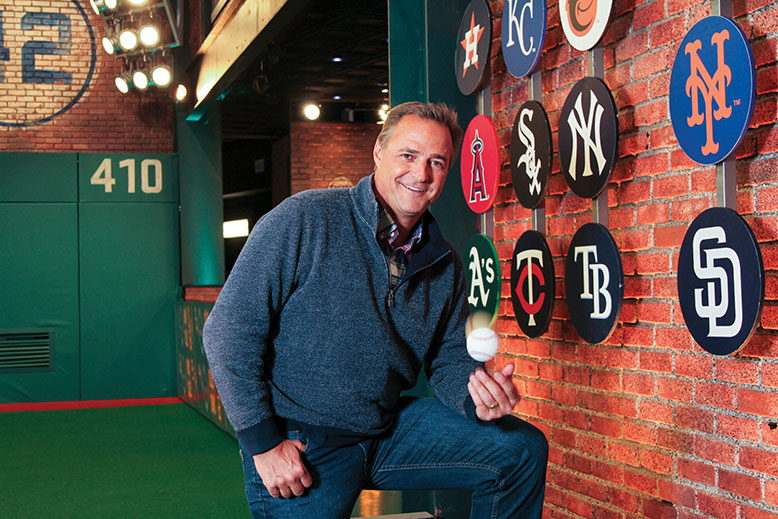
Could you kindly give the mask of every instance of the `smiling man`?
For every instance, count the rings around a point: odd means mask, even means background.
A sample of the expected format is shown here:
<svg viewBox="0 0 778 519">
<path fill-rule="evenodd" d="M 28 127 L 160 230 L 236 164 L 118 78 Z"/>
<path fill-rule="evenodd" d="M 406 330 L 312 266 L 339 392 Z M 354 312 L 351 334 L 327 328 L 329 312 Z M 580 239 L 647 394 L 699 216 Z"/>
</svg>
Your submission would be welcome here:
<svg viewBox="0 0 778 519">
<path fill-rule="evenodd" d="M 533 426 L 509 414 L 520 398 L 511 378 L 513 365 L 491 375 L 467 355 L 465 343 L 466 291 L 462 261 L 444 238 L 428 208 L 440 195 L 462 134 L 454 112 L 443 105 L 406 103 L 391 110 L 372 151 L 376 170 L 351 188 L 302 192 L 289 198 L 257 222 L 218 299 L 204 329 L 204 343 L 214 380 L 240 444 L 249 505 L 254 518 L 347 519 L 362 489 L 421 489 L 464 488 L 473 490 L 471 518 L 541 518 L 548 447 L 544 435 Z M 437 398 L 400 397 L 400 392 L 413 386 L 423 368 Z"/>
</svg>

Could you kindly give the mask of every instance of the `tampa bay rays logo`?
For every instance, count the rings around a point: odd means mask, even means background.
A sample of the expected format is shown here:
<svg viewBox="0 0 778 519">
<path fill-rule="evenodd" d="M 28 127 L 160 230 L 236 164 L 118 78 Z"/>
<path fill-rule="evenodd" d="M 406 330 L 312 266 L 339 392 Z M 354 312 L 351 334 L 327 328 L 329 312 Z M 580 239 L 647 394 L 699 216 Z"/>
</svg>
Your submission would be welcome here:
<svg viewBox="0 0 778 519">
<path fill-rule="evenodd" d="M 519 252 L 516 256 L 516 264 L 519 265 L 526 261 L 526 263 L 520 272 L 518 281 L 515 290 L 522 308 L 528 315 L 528 326 L 536 326 L 535 316 L 541 309 L 545 300 L 545 291 L 535 295 L 534 282 L 533 278 L 537 278 L 538 285 L 542 290 L 545 286 L 545 280 L 542 269 L 543 265 L 543 251 L 535 249 L 530 249 Z M 525 282 L 527 285 L 526 297 L 525 298 L 524 288 Z M 532 261 L 536 261 L 539 267 Z"/>
<path fill-rule="evenodd" d="M 484 142 L 479 136 L 478 130 L 476 129 L 474 138 L 470 146 L 470 150 L 473 156 L 473 163 L 471 173 L 471 184 L 469 202 L 474 203 L 478 201 L 484 201 L 489 199 L 484 180 L 484 170 L 482 154 L 484 147 Z"/>
<path fill-rule="evenodd" d="M 541 160 L 536 158 L 534 134 L 527 125 L 527 120 L 532 121 L 533 111 L 529 109 L 525 109 L 521 111 L 519 118 L 518 136 L 520 141 L 526 148 L 525 153 L 521 156 L 517 162 L 518 169 L 523 165 L 525 168 L 526 173 L 530 180 L 529 189 L 530 195 L 540 194 L 542 186 L 538 179 L 541 166 Z"/>
<path fill-rule="evenodd" d="M 719 144 L 713 140 L 713 117 L 717 120 L 729 118 L 732 113 L 732 106 L 727 106 L 726 87 L 732 82 L 732 75 L 730 67 L 725 63 L 724 52 L 724 42 L 729 39 L 729 31 L 725 29 L 713 34 L 711 38 L 711 44 L 717 47 L 717 68 L 712 77 L 697 53 L 703 48 L 700 39 L 685 44 L 684 53 L 690 56 L 691 72 L 686 82 L 686 94 L 691 99 L 692 107 L 692 115 L 686 118 L 688 126 L 693 127 L 705 123 L 706 140 L 701 149 L 703 156 L 717 153 L 719 149 Z M 712 109 L 715 100 L 716 110 Z M 699 109 L 702 103 L 704 112 Z"/>
</svg>

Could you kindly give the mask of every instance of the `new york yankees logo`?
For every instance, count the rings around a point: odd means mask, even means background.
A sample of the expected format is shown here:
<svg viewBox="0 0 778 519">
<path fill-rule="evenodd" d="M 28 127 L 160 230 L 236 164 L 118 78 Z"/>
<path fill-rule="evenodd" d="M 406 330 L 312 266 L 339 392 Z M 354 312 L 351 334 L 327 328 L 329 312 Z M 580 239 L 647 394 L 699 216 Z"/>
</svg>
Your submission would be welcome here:
<svg viewBox="0 0 778 519">
<path fill-rule="evenodd" d="M 717 68 L 713 76 L 711 76 L 697 53 L 703 48 L 700 39 L 687 43 L 684 47 L 684 51 L 690 58 L 691 74 L 686 82 L 686 94 L 690 97 L 692 105 L 692 115 L 686 118 L 690 128 L 705 123 L 706 142 L 701 148 L 702 155 L 707 155 L 717 153 L 720 145 L 713 140 L 713 117 L 717 120 L 728 118 L 732 115 L 732 107 L 727 105 L 726 88 L 732 81 L 732 73 L 730 67 L 724 61 L 724 42 L 729 39 L 729 31 L 725 29 L 712 35 L 711 44 L 717 47 Z M 704 113 L 700 111 L 700 95 L 702 97 L 704 108 Z M 716 104 L 716 110 L 712 109 L 714 100 Z"/>
<path fill-rule="evenodd" d="M 533 116 L 533 111 L 528 109 L 524 109 L 520 111 L 519 122 L 519 139 L 526 148 L 526 152 L 518 159 L 517 166 L 520 170 L 523 165 L 526 173 L 530 180 L 529 189 L 530 195 L 536 194 L 538 196 L 541 192 L 541 184 L 538 179 L 541 163 L 540 159 L 536 159 L 535 152 L 535 141 L 534 136 L 527 125 L 527 120 L 531 121 Z"/>
<path fill-rule="evenodd" d="M 489 196 L 486 190 L 484 182 L 484 170 L 482 154 L 484 147 L 484 142 L 480 139 L 478 130 L 476 128 L 475 137 L 471 143 L 470 150 L 473 156 L 473 163 L 471 173 L 471 184 L 469 201 L 472 203 L 488 200 Z"/>
<path fill-rule="evenodd" d="M 568 114 L 567 121 L 570 130 L 573 134 L 571 159 L 568 169 L 570 176 L 575 180 L 577 175 L 578 137 L 583 143 L 584 166 L 581 176 L 585 177 L 593 175 L 591 167 L 590 152 L 594 154 L 597 164 L 597 175 L 601 174 L 605 164 L 606 160 L 602 151 L 602 146 L 600 128 L 604 108 L 600 105 L 594 92 L 590 92 L 590 100 L 588 116 L 584 115 L 582 100 L 583 93 L 579 93 L 574 106 L 574 110 Z"/>
</svg>

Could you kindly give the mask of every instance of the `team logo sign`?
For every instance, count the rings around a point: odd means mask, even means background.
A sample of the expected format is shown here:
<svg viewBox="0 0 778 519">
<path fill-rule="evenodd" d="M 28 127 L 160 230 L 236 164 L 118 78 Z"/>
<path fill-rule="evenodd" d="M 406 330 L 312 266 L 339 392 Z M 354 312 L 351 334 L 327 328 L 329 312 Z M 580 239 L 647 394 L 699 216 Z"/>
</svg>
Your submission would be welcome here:
<svg viewBox="0 0 778 519">
<path fill-rule="evenodd" d="M 555 275 L 552 257 L 549 248 L 543 235 L 536 231 L 529 230 L 523 233 L 517 242 L 513 254 L 511 272 L 511 296 L 515 317 L 523 333 L 530 337 L 538 337 L 546 330 L 551 318 L 555 296 Z"/>
<path fill-rule="evenodd" d="M 479 88 L 484 78 L 488 62 L 491 43 L 491 13 L 485 0 L 472 0 L 465 10 L 457 35 L 455 58 L 455 74 L 460 91 L 468 96 Z"/>
<path fill-rule="evenodd" d="M 0 10 L 0 99 L 16 101 L 0 104 L 0 126 L 22 127 L 46 122 L 72 108 L 84 94 L 90 83 L 95 69 L 96 57 L 95 38 L 85 10 L 76 0 L 53 0 L 47 1 L 34 0 L 16 9 Z"/>
<path fill-rule="evenodd" d="M 539 60 L 543 46 L 546 29 L 546 0 L 505 0 L 502 21 L 502 51 L 504 60 L 509 71 L 514 77 L 523 77 L 532 72 Z"/>
<path fill-rule="evenodd" d="M 470 238 L 466 245 L 467 256 L 468 284 L 468 301 L 471 315 L 477 312 L 483 312 L 491 316 L 493 322 L 498 312 L 501 294 L 501 275 L 498 255 L 492 242 L 486 235 L 478 234 Z"/>
<path fill-rule="evenodd" d="M 551 172 L 553 149 L 551 131 L 546 112 L 538 101 L 527 101 L 521 105 L 513 125 L 510 150 L 511 170 L 513 186 L 519 200 L 524 207 L 532 209 L 539 205 L 546 190 L 548 178 Z"/>
<path fill-rule="evenodd" d="M 565 287 L 567 303 L 572 322 L 581 337 L 589 343 L 599 343 L 607 339 L 615 327 L 621 309 L 623 294 L 623 274 L 619 251 L 609 231 L 602 224 L 588 223 L 581 227 L 574 236 L 569 248 L 566 260 Z"/>
<path fill-rule="evenodd" d="M 559 4 L 561 24 L 566 37 L 572 46 L 577 49 L 583 51 L 591 49 L 598 43 L 602 36 L 609 20 L 612 6 L 612 0 L 560 0 Z"/>
<path fill-rule="evenodd" d="M 560 164 L 567 183 L 575 194 L 583 198 L 594 198 L 607 186 L 617 157 L 619 132 L 616 106 L 612 95 L 606 84 L 600 78 L 588 77 L 577 82 L 568 95 L 561 111 L 558 135 Z"/>
<path fill-rule="evenodd" d="M 758 324 L 764 296 L 764 273 L 762 257 L 754 234 L 743 218 L 729 208 L 711 208 L 700 214 L 692 223 L 684 238 L 679 257 L 677 280 L 680 306 L 687 326 L 696 342 L 708 352 L 719 355 L 728 355 L 740 349 L 748 340 Z"/>
<path fill-rule="evenodd" d="M 711 16 L 698 21 L 683 39 L 676 55 L 671 75 L 669 106 L 673 129 L 681 147 L 690 158 L 699 164 L 715 164 L 724 160 L 736 150 L 748 129 L 754 106 L 756 89 L 756 76 L 752 51 L 745 34 L 738 24 L 727 18 L 719 16 Z"/>
<path fill-rule="evenodd" d="M 482 213 L 486 211 L 493 205 L 497 192 L 499 180 L 499 147 L 496 130 L 490 118 L 483 115 L 477 115 L 470 123 L 465 133 L 463 141 L 460 163 L 463 192 L 468 205 L 475 213 Z"/>
</svg>

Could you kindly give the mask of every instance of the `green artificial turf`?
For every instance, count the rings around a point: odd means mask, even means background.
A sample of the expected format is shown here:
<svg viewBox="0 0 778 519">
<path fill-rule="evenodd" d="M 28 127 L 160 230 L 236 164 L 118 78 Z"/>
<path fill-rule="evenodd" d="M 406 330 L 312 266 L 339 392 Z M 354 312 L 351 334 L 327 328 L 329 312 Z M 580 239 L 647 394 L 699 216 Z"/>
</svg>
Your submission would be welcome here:
<svg viewBox="0 0 778 519">
<path fill-rule="evenodd" d="M 236 441 L 185 404 L 77 410 L 0 413 L 0 517 L 4 519 L 44 519 L 221 518 L 246 518 L 250 516 L 245 500 L 237 445 Z"/>
</svg>

